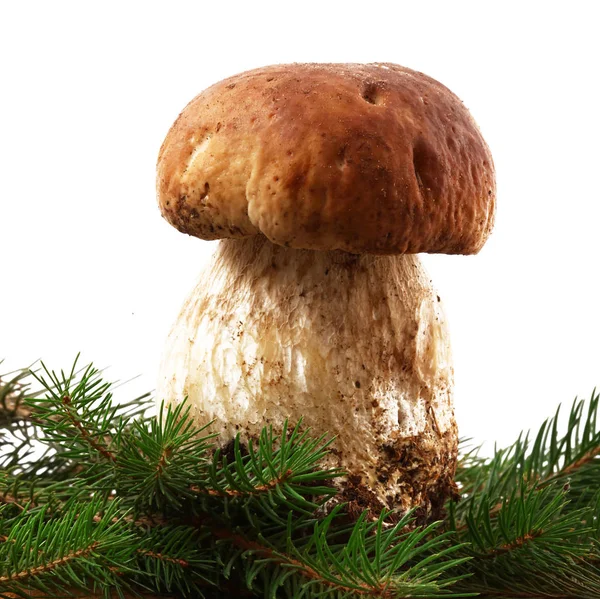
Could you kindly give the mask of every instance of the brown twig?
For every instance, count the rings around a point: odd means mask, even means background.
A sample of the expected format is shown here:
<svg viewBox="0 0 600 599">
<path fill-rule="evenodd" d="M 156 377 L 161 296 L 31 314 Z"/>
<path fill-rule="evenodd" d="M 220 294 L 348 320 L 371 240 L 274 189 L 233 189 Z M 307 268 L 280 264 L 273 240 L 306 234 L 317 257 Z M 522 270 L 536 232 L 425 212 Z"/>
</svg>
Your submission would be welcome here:
<svg viewBox="0 0 600 599">
<path fill-rule="evenodd" d="M 284 483 L 292 476 L 293 472 L 292 470 L 288 470 L 281 476 L 274 479 L 266 484 L 257 486 L 249 491 L 241 491 L 230 489 L 221 490 L 211 489 L 205 489 L 195 485 L 189 488 L 195 493 L 219 497 L 240 497 L 251 495 L 257 495 L 271 490 Z"/>
<path fill-rule="evenodd" d="M 33 568 L 5 576 L 0 577 L 0 583 L 4 582 L 8 582 L 21 579 L 40 574 L 44 572 L 50 571 L 57 567 L 65 564 L 75 559 L 89 555 L 97 546 L 97 542 L 94 542 L 87 548 L 79 550 L 47 563 Z"/>
<path fill-rule="evenodd" d="M 110 461 L 115 462 L 116 460 L 116 456 L 95 440 L 88 432 L 79 420 L 74 417 L 72 408 L 71 407 L 71 397 L 67 394 L 62 397 L 62 402 L 66 409 L 67 416 L 73 425 L 80 433 L 83 439 L 94 449 Z"/>
<path fill-rule="evenodd" d="M 160 459 L 157 464 L 156 468 L 155 477 L 158 479 L 161 475 L 166 465 L 168 459 L 171 455 L 172 449 L 168 447 L 163 449 Z"/>
<path fill-rule="evenodd" d="M 15 505 L 17 507 L 22 511 L 24 511 L 25 507 L 19 503 L 19 500 L 15 497 L 7 493 L 4 493 L 0 492 L 0 503 Z"/>
<path fill-rule="evenodd" d="M 161 560 L 162 561 L 171 563 L 179 565 L 185 568 L 189 567 L 189 563 L 185 560 L 166 556 L 160 553 L 149 550 L 141 550 L 141 549 L 136 552 L 145 556 L 146 556 Z"/>
<path fill-rule="evenodd" d="M 580 458 L 557 472 L 550 475 L 537 483 L 536 488 L 540 489 L 554 481 L 565 476 L 568 476 L 572 474 L 583 466 L 594 460 L 596 457 L 600 456 L 600 445 L 591 449 Z"/>
<path fill-rule="evenodd" d="M 491 550 L 487 553 L 478 555 L 478 558 L 485 559 L 494 558 L 511 552 L 512 551 L 523 547 L 530 542 L 543 534 L 543 530 L 533 530 L 508 543 L 500 546 Z"/>
</svg>

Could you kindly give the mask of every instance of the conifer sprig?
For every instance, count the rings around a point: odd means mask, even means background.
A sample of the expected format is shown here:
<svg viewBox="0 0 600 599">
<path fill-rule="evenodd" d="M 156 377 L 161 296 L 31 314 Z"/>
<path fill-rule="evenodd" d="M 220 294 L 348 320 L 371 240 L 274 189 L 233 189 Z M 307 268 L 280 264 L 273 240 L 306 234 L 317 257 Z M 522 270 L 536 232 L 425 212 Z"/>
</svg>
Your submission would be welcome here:
<svg viewBox="0 0 600 599">
<path fill-rule="evenodd" d="M 575 401 L 568 415 L 565 433 L 560 434 L 559 411 L 543 423 L 535 435 L 523 434 L 507 449 L 496 449 L 491 459 L 480 458 L 476 449 L 465 453 L 456 475 L 464 498 L 458 503 L 449 505 L 448 529 L 454 532 L 454 540 L 466 543 L 466 554 L 473 557 L 462 570 L 470 575 L 467 583 L 458 583 L 489 597 L 600 597 L 598 537 L 600 477 L 600 433 L 597 416 L 599 404 L 598 394 L 594 392 L 589 402 Z"/>
<path fill-rule="evenodd" d="M 81 503 L 73 506 L 57 518 L 43 510 L 32 512 L 25 510 L 12 520 L 10 528 L 0 544 L 0 588 L 23 593 L 33 590 L 63 592 L 70 588 L 94 591 L 98 588 L 122 586 L 117 577 L 135 572 L 130 548 L 134 535 L 122 526 L 118 502 L 108 505 L 101 501 L 92 499 L 86 504 Z"/>
<path fill-rule="evenodd" d="M 32 589 L 48 595 L 71 592 L 103 593 L 107 597 L 133 593 L 183 597 L 261 596 L 274 598 L 449 597 L 600 599 L 600 432 L 597 426 L 598 396 L 595 392 L 589 402 L 574 402 L 562 434 L 558 414 L 546 421 L 535 435 L 523 435 L 508 449 L 497 449 L 489 460 L 475 449 L 463 451 L 457 477 L 462 499 L 449 503 L 446 521 L 417 527 L 410 514 L 384 513 L 376 517 L 366 512 L 352 523 L 336 498 L 335 479 L 343 473 L 323 466 L 331 439 L 313 438 L 300 422 L 277 435 L 267 427 L 256 441 L 237 438 L 224 449 L 209 431 L 197 428 L 186 405 L 161 410 L 157 418 L 148 418 L 146 396 L 123 405 L 114 401 L 113 388 L 92 365 L 79 370 L 76 364 L 67 373 L 42 369 L 32 376 L 21 372 L 0 379 L 0 595 L 30 596 Z M 32 392 L 32 384 L 40 385 L 44 393 Z M 32 451 L 42 458 L 32 465 Z"/>
<path fill-rule="evenodd" d="M 482 459 L 476 450 L 471 450 L 464 455 L 457 472 L 457 478 L 462 486 L 461 491 L 468 500 L 461 502 L 459 512 L 463 515 L 472 508 L 471 503 L 479 501 L 491 501 L 494 497 L 498 500 L 490 509 L 498 509 L 502 501 L 524 482 L 529 487 L 534 487 L 540 490 L 555 483 L 569 486 L 571 500 L 583 498 L 587 502 L 597 490 L 600 477 L 600 429 L 598 425 L 599 395 L 595 390 L 588 401 L 575 400 L 568 415 L 566 433 L 560 434 L 560 406 L 554 416 L 544 421 L 534 437 L 529 433 L 520 435 L 514 444 L 504 449 L 496 449 L 491 460 Z"/>
<path fill-rule="evenodd" d="M 342 506 L 338 505 L 322 520 L 314 522 L 311 534 L 294 542 L 295 533 L 291 515 L 288 519 L 288 527 L 284 543 L 272 543 L 259 534 L 259 542 L 240 539 L 234 544 L 245 550 L 245 556 L 251 562 L 246 571 L 245 583 L 249 589 L 258 585 L 258 589 L 278 589 L 281 596 L 292 597 L 457 597 L 469 596 L 462 593 L 453 593 L 448 587 L 465 575 L 453 577 L 440 575 L 466 561 L 465 557 L 453 559 L 452 554 L 459 550 L 461 546 L 449 546 L 444 534 L 432 536 L 438 524 L 415 529 L 411 513 L 407 514 L 393 525 L 389 525 L 388 513 L 383 513 L 374 521 L 364 513 L 350 526 L 346 521 Z"/>
</svg>

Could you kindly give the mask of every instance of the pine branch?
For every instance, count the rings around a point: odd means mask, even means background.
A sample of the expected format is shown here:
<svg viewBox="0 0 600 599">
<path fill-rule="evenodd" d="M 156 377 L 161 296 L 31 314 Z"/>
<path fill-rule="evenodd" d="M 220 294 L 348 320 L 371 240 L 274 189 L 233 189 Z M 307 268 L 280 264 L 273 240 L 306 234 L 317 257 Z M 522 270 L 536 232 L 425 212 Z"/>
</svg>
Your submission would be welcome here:
<svg viewBox="0 0 600 599">
<path fill-rule="evenodd" d="M 288 524 L 283 540 L 275 537 L 270 539 L 259 533 L 253 540 L 240 533 L 225 529 L 212 529 L 213 535 L 222 542 L 232 545 L 239 550 L 232 559 L 241 558 L 246 562 L 245 581 L 247 587 L 264 591 L 266 586 L 272 593 L 279 591 L 286 597 L 414 597 L 460 597 L 469 595 L 451 592 L 448 588 L 462 577 L 442 577 L 446 571 L 456 567 L 469 558 L 450 559 L 451 554 L 459 550 L 461 546 L 450 546 L 444 534 L 428 540 L 436 528 L 435 524 L 423 529 L 414 529 L 411 515 L 407 514 L 392 526 L 388 525 L 388 513 L 382 514 L 376 522 L 371 522 L 366 512 L 349 527 L 342 506 L 338 506 L 322 521 L 313 521 L 312 535 L 294 541 L 296 531 L 292 516 L 288 516 Z"/>
<path fill-rule="evenodd" d="M 229 461 L 226 455 L 217 448 L 201 485 L 194 486 L 193 490 L 200 494 L 224 499 L 228 508 L 248 503 L 268 509 L 279 506 L 310 515 L 337 492 L 333 487 L 325 483 L 342 474 L 338 469 L 323 469 L 318 466 L 327 454 L 327 450 L 332 441 L 322 436 L 316 439 L 309 438 L 310 429 L 301 430 L 301 421 L 291 431 L 285 422 L 280 436 L 276 438 L 271 428 L 265 428 L 256 442 L 250 439 L 244 452 L 238 435 L 232 443 L 233 460 Z"/>
<path fill-rule="evenodd" d="M 120 406 L 113 401 L 112 384 L 102 380 L 99 371 L 90 364 L 80 372 L 77 371 L 77 357 L 69 373 L 51 371 L 41 362 L 44 374 L 30 373 L 43 387 L 46 393 L 44 397 L 29 398 L 27 403 L 37 417 L 37 423 L 43 430 L 45 443 L 56 444 L 62 449 L 63 458 L 75 461 L 89 459 L 99 456 L 110 461 L 114 461 L 112 446 L 125 431 L 127 423 L 134 417 L 143 415 L 147 407 L 146 394 Z"/>
<path fill-rule="evenodd" d="M 36 378 L 45 393 L 19 400 L 27 411 L 27 426 L 42 443 L 43 461 L 34 466 L 18 461 L 0 473 L 0 597 L 12 593 L 98 593 L 103 587 L 115 593 L 167 594 L 174 597 L 265 596 L 274 598 L 407 597 L 461 597 L 479 593 L 482 597 L 600 599 L 600 432 L 597 428 L 598 397 L 573 404 L 564 434 L 559 434 L 558 414 L 544 423 L 534 438 L 524 434 L 508 449 L 497 449 L 491 460 L 480 457 L 477 450 L 463 451 L 457 476 L 463 499 L 449 504 L 446 523 L 416 527 L 409 514 L 383 514 L 373 523 L 366 513 L 351 523 L 342 505 L 330 508 L 336 491 L 331 481 L 343 473 L 321 467 L 330 441 L 312 438 L 300 423 L 277 436 L 267 427 L 258 438 L 243 441 L 239 436 L 224 450 L 213 436 L 196 426 L 186 405 L 162 409 L 159 418 L 143 418 L 143 398 L 121 407 L 113 401 L 113 387 L 91 366 L 78 370 L 75 366 L 65 374 L 45 369 Z M 13 456 L 19 442 L 0 432 Z"/>
<path fill-rule="evenodd" d="M 559 435 L 558 414 L 544 423 L 532 442 L 529 435 L 521 435 L 515 444 L 504 450 L 498 448 L 491 460 L 481 459 L 473 449 L 463 459 L 458 474 L 463 494 L 461 503 L 451 505 L 447 529 L 454 531 L 454 539 L 468 544 L 465 554 L 474 557 L 463 570 L 471 574 L 467 588 L 481 592 L 483 596 L 536 597 L 600 597 L 600 580 L 591 566 L 598 552 L 594 542 L 598 534 L 600 468 L 597 458 L 600 444 L 600 432 L 597 428 L 598 395 L 594 392 L 586 410 L 583 402 L 575 402 L 569 415 L 566 434 Z M 574 582 L 574 570 L 587 573 Z"/>
<path fill-rule="evenodd" d="M 144 574 L 136 576 L 136 580 L 140 586 L 149 586 L 148 578 L 152 579 L 152 588 L 158 592 L 201 595 L 205 587 L 217 587 L 214 575 L 215 565 L 215 555 L 206 548 L 210 546 L 206 534 L 185 526 L 166 526 L 151 529 L 144 535 L 140 537 L 139 546 L 136 550 L 139 571 Z"/>
<path fill-rule="evenodd" d="M 82 590 L 95 589 L 98 584 L 117 588 L 123 586 L 112 570 L 118 565 L 119 571 L 132 571 L 129 545 L 133 536 L 120 525 L 117 504 L 108 505 L 94 499 L 86 505 L 80 504 L 70 509 L 59 518 L 49 517 L 42 509 L 32 513 L 27 511 L 15 518 L 4 543 L 0 545 L 0 562 L 2 569 L 0 576 L 0 588 L 5 592 L 19 593 L 31 588 L 46 592 L 51 589 L 61 593 L 67 588 L 64 583 L 68 580 L 68 586 Z M 100 519 L 93 518 L 98 513 L 103 514 Z"/>
<path fill-rule="evenodd" d="M 490 501 L 490 510 L 498 511 L 507 497 L 525 481 L 527 488 L 543 489 L 556 483 L 569 486 L 571 499 L 591 500 L 600 476 L 600 431 L 597 425 L 600 396 L 594 391 L 588 403 L 575 400 L 569 414 L 566 433 L 560 436 L 559 429 L 560 407 L 554 417 L 544 421 L 532 442 L 529 433 L 522 434 L 513 445 L 505 449 L 497 449 L 491 460 L 485 460 L 479 457 L 476 450 L 471 450 L 462 458 L 456 477 L 464 499 L 456 510 L 457 526 L 464 526 L 464 516 L 471 507 L 471 503 L 483 500 Z"/>
<path fill-rule="evenodd" d="M 8 476 L 1 481 L 0 494 L 18 496 L 17 502 L 25 500 L 21 494 L 29 482 L 34 484 L 37 492 L 41 487 L 54 484 L 58 481 L 72 478 L 80 468 L 69 447 L 59 435 L 54 441 L 45 435 L 41 425 L 54 428 L 58 425 L 56 415 L 52 416 L 52 411 L 38 414 L 40 390 L 36 390 L 42 379 L 47 378 L 42 387 L 48 395 L 63 390 L 66 383 L 72 382 L 79 377 L 92 383 L 94 379 L 100 379 L 100 373 L 91 366 L 87 369 L 87 376 L 82 377 L 83 371 L 77 368 L 76 359 L 70 377 L 60 376 L 46 371 L 46 377 L 27 368 L 0 377 L 0 466 Z M 116 418 L 125 417 L 130 418 L 143 416 L 149 407 L 148 394 L 146 394 L 118 407 L 115 413 Z M 91 384 L 85 395 L 89 400 L 95 401 L 90 392 L 95 385 Z M 32 487 L 26 494 L 31 501 L 34 492 Z M 15 486 L 19 486 L 19 493 L 12 491 Z"/>
</svg>

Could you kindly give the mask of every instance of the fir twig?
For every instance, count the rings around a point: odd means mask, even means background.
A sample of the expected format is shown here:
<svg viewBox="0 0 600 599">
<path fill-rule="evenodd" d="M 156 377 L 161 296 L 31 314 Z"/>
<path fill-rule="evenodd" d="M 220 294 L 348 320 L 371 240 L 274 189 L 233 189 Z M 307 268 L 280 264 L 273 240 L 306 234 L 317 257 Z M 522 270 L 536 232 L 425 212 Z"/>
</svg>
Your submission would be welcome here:
<svg viewBox="0 0 600 599">
<path fill-rule="evenodd" d="M 313 439 L 300 422 L 276 436 L 266 427 L 258 439 L 243 441 L 238 435 L 225 452 L 214 436 L 196 426 L 186 405 L 164 408 L 156 419 L 146 418 L 144 397 L 121 406 L 113 401 L 113 388 L 92 365 L 79 370 L 75 364 L 69 371 L 56 373 L 44 367 L 32 379 L 20 372 L 0 381 L 0 440 L 5 461 L 0 476 L 0 595 L 42 593 L 166 594 L 173 597 L 263 596 L 272 598 L 449 597 L 600 599 L 600 432 L 597 426 L 598 396 L 595 392 L 588 403 L 575 401 L 568 416 L 565 434 L 560 432 L 559 413 L 545 422 L 534 436 L 522 435 L 513 445 L 485 460 L 476 449 L 463 451 L 457 477 L 462 496 L 461 502 L 449 502 L 446 522 L 417 527 L 409 514 L 383 514 L 373 522 L 366 513 L 350 523 L 342 505 L 330 506 L 336 491 L 332 481 L 343 473 L 322 467 L 330 439 Z M 37 465 L 28 461 L 36 450 L 42 457 Z M 32 392 L 32 380 L 43 387 L 43 394 Z"/>
</svg>

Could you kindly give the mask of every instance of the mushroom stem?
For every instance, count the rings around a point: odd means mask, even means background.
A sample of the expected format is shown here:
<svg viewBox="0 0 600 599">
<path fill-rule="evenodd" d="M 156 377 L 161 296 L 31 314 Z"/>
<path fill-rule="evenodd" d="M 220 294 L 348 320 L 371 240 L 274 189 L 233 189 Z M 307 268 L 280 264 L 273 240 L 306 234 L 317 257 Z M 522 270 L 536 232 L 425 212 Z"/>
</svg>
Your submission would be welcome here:
<svg viewBox="0 0 600 599">
<path fill-rule="evenodd" d="M 410 508 L 421 505 L 428 517 L 437 511 L 452 488 L 457 443 L 452 400 L 453 372 L 447 330 L 441 304 L 417 255 L 383 256 L 291 249 L 270 243 L 264 236 L 237 240 L 223 240 L 186 303 L 168 339 L 161 369 L 158 398 L 176 403 L 188 396 L 198 423 L 203 425 L 214 420 L 213 428 L 225 442 L 239 432 L 244 439 L 256 437 L 266 424 L 280 431 L 286 418 L 293 424 L 301 418 L 316 436 L 326 432 L 336 437 L 330 461 L 349 472 L 341 483 L 342 495 L 361 506 Z"/>
</svg>

